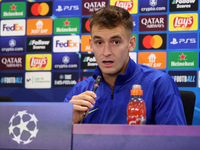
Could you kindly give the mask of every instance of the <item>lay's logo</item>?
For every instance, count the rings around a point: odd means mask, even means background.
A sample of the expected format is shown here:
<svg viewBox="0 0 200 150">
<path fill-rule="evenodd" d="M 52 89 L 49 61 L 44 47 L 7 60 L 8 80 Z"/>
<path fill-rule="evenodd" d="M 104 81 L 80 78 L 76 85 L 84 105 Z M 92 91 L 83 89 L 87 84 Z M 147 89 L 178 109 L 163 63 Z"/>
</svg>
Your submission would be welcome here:
<svg viewBox="0 0 200 150">
<path fill-rule="evenodd" d="M 138 11 L 138 0 L 110 0 L 110 5 L 112 5 L 120 7 L 126 9 L 128 11 L 129 11 L 130 14 L 136 14 Z"/>
<path fill-rule="evenodd" d="M 51 64 L 52 58 L 51 54 L 39 54 L 31 55 L 33 54 L 30 54 L 26 55 L 26 70 L 51 70 Z"/>
<path fill-rule="evenodd" d="M 47 57 L 40 58 L 36 57 L 32 57 L 30 60 L 30 67 L 32 68 L 36 67 L 37 68 L 45 68 L 47 65 L 47 61 L 48 61 Z"/>
<path fill-rule="evenodd" d="M 130 12 L 133 8 L 133 0 L 128 0 L 130 1 L 117 1 L 115 2 L 115 6 L 121 7 L 129 11 Z"/>
<path fill-rule="evenodd" d="M 169 15 L 169 30 L 172 31 L 178 31 L 193 30 L 197 30 L 198 28 L 198 14 L 196 13 L 194 14 L 173 14 Z"/>
</svg>

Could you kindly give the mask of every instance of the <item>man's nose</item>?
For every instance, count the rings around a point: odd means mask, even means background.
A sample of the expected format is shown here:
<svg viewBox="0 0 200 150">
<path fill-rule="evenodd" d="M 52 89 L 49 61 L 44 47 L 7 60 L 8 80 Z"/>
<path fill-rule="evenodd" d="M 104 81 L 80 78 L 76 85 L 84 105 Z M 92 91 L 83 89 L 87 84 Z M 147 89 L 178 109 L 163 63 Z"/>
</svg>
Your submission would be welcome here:
<svg viewBox="0 0 200 150">
<path fill-rule="evenodd" d="M 104 46 L 104 51 L 103 55 L 106 56 L 112 55 L 111 54 L 111 49 L 109 44 L 107 42 Z"/>
</svg>

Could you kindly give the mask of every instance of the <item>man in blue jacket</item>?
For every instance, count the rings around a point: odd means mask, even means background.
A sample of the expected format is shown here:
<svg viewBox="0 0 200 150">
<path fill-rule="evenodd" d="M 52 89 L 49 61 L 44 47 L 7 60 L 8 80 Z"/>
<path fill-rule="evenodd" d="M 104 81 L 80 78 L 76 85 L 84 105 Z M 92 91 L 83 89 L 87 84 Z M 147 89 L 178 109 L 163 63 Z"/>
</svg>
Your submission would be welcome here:
<svg viewBox="0 0 200 150">
<path fill-rule="evenodd" d="M 86 110 L 87 114 L 82 123 L 122 124 L 127 124 L 126 117 L 126 112 L 128 103 L 131 98 L 130 92 L 133 84 L 141 84 L 144 95 L 143 93 L 143 98 L 145 102 L 147 114 L 146 119 L 146 124 L 157 124 L 186 125 L 186 121 L 179 91 L 175 83 L 169 75 L 159 70 L 143 65 L 136 64 L 129 56 L 129 54 L 134 48 L 137 40 L 132 36 L 133 22 L 132 17 L 126 9 L 114 6 L 106 6 L 93 14 L 90 20 L 90 28 L 91 32 L 90 47 L 95 56 L 98 65 L 95 70 L 92 76 L 76 84 L 67 95 L 64 101 L 66 102 L 73 103 L 73 123 L 78 123 Z M 92 92 L 93 87 L 96 77 L 100 75 L 103 77 L 100 85 L 96 92 L 97 93 Z"/>
</svg>

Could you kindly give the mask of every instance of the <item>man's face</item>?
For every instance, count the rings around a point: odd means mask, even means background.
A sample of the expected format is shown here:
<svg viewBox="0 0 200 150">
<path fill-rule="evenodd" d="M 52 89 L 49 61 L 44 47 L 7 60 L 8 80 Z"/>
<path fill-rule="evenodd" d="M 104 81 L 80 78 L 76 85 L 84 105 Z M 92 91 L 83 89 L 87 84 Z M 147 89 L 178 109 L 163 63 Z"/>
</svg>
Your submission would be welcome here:
<svg viewBox="0 0 200 150">
<path fill-rule="evenodd" d="M 133 50 L 135 46 L 135 38 L 130 36 L 131 33 L 127 33 L 129 32 L 123 28 L 125 27 L 119 26 L 118 27 L 111 29 L 103 28 L 99 28 L 99 26 L 93 26 L 92 29 L 90 43 L 90 47 L 95 56 L 97 62 L 101 70 L 104 77 L 107 76 L 115 76 L 115 77 L 119 74 L 125 74 L 127 65 L 129 60 L 129 52 Z"/>
</svg>

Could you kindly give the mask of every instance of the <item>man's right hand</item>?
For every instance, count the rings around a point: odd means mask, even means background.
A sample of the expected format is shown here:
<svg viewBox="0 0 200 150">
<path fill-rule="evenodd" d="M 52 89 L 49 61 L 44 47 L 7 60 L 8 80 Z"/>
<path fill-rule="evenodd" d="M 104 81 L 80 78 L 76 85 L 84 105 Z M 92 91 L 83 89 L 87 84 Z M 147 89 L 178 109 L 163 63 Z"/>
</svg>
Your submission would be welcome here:
<svg viewBox="0 0 200 150">
<path fill-rule="evenodd" d="M 87 91 L 85 92 L 84 92 L 78 95 L 74 95 L 70 101 L 69 102 L 69 103 L 73 103 L 73 123 L 78 123 L 81 119 L 85 111 L 87 111 L 86 117 L 90 108 L 93 108 L 94 103 L 95 105 L 95 100 L 93 100 L 97 97 L 96 94 L 92 91 Z"/>
</svg>

